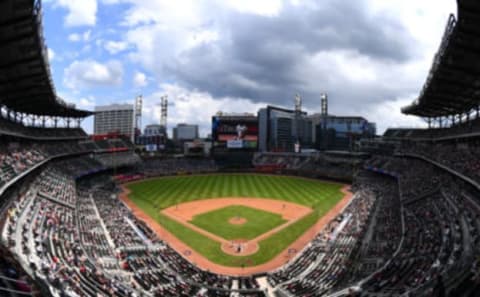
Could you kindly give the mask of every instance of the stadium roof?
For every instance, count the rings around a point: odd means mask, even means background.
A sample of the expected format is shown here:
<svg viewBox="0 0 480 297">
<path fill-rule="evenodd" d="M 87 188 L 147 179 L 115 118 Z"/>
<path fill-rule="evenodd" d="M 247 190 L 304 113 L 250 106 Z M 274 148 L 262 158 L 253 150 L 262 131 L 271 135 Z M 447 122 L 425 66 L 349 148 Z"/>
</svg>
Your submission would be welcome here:
<svg viewBox="0 0 480 297">
<path fill-rule="evenodd" d="M 439 49 L 435 57 L 426 82 L 418 98 L 410 105 L 402 108 L 402 113 L 426 117 L 440 117 L 466 113 L 478 107 L 480 103 L 480 0 L 457 0 L 458 8 L 458 20 L 451 14 Z"/>
<path fill-rule="evenodd" d="M 10 109 L 28 114 L 79 118 L 89 116 L 92 112 L 75 109 L 75 105 L 66 103 L 57 96 L 50 73 L 48 58 L 43 36 L 41 5 L 41 0 L 1 0 L 0 5 L 0 105 L 6 106 Z"/>
</svg>

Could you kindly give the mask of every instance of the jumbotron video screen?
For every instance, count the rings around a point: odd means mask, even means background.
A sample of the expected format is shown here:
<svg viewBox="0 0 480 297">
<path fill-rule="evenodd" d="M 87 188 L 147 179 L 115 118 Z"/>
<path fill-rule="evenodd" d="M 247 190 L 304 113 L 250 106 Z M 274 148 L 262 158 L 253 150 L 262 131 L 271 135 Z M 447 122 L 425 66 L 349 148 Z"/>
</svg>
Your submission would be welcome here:
<svg viewBox="0 0 480 297">
<path fill-rule="evenodd" d="M 257 148 L 258 140 L 258 122 L 257 118 L 248 116 L 242 117 L 234 116 L 236 117 L 214 116 L 212 119 L 212 138 L 214 143 L 214 147 L 218 148 L 255 150 Z"/>
</svg>

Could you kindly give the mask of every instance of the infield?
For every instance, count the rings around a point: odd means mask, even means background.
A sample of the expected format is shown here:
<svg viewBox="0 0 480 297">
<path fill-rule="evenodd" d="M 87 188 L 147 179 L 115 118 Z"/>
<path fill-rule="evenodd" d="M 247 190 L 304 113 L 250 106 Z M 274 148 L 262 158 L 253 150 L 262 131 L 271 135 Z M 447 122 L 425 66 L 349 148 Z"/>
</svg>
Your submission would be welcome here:
<svg viewBox="0 0 480 297">
<path fill-rule="evenodd" d="M 281 215 L 240 205 L 232 205 L 202 214 L 196 215 L 190 223 L 207 231 L 228 240 L 237 239 L 252 239 L 286 222 Z M 236 217 L 243 218 L 246 220 L 243 224 L 232 224 L 228 221 Z"/>
</svg>

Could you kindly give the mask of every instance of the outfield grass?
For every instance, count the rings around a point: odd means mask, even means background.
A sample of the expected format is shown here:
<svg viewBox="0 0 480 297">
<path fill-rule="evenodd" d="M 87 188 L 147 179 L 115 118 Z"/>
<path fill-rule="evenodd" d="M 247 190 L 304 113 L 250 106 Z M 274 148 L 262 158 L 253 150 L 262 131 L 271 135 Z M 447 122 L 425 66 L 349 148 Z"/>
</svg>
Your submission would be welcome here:
<svg viewBox="0 0 480 297">
<path fill-rule="evenodd" d="M 211 233 L 228 240 L 237 239 L 252 239 L 276 227 L 281 225 L 287 221 L 283 219 L 281 215 L 261 210 L 239 205 L 232 205 L 212 211 L 194 216 L 190 223 L 199 227 Z M 247 219 L 246 223 L 239 225 L 234 225 L 229 223 L 229 219 L 235 217 L 237 216 Z"/>
<path fill-rule="evenodd" d="M 333 183 L 294 177 L 246 174 L 227 174 L 225 175 L 210 175 L 163 177 L 130 184 L 128 187 L 131 191 L 130 198 L 135 201 L 141 200 L 146 202 L 156 209 L 160 210 L 176 204 L 200 199 L 226 197 L 244 197 L 269 198 L 293 202 L 313 208 L 322 207 L 326 201 L 344 196 L 340 192 L 342 185 Z"/>
<path fill-rule="evenodd" d="M 258 265 L 269 261 L 286 248 L 313 225 L 343 197 L 340 184 L 292 177 L 260 175 L 234 174 L 230 175 L 215 175 L 166 177 L 144 181 L 128 185 L 131 191 L 130 198 L 133 202 L 155 220 L 193 249 L 203 255 L 211 261 L 221 265 L 237 267 Z M 258 252 L 250 256 L 234 256 L 223 253 L 219 243 L 165 216 L 160 214 L 161 209 L 181 203 L 195 200 L 222 197 L 245 197 L 278 199 L 304 205 L 315 209 L 312 213 L 260 242 Z"/>
</svg>

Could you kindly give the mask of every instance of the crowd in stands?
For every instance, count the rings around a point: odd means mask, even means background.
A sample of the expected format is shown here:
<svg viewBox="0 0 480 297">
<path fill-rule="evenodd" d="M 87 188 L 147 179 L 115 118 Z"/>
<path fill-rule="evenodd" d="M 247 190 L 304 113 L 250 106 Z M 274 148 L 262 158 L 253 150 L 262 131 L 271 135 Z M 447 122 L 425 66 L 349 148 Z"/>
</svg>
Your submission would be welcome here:
<svg viewBox="0 0 480 297">
<path fill-rule="evenodd" d="M 348 268 L 345 279 L 336 288 L 353 283 L 370 275 L 383 266 L 392 256 L 396 250 L 400 242 L 402 236 L 400 204 L 398 185 L 394 178 L 366 171 L 361 171 L 357 176 L 353 187 L 361 189 L 367 187 L 378 198 L 374 209 L 372 209 L 372 217 L 370 222 L 370 226 L 365 235 L 352 264 Z"/>
<path fill-rule="evenodd" d="M 348 156 L 339 156 L 324 154 L 317 154 L 311 161 L 303 163 L 299 170 L 302 171 L 309 176 L 330 177 L 329 178 L 344 180 L 352 180 L 357 170 L 362 162 L 363 161 L 355 156 L 346 157 Z"/>
<path fill-rule="evenodd" d="M 132 173 L 119 174 L 115 175 L 114 178 L 118 183 L 124 183 L 131 182 L 143 179 L 145 178 L 145 175 L 143 173 L 131 172 Z"/>
<path fill-rule="evenodd" d="M 190 158 L 149 158 L 144 160 L 143 165 L 143 169 L 145 176 L 152 176 L 171 175 L 193 173 L 205 173 L 216 172 L 218 168 L 214 160 L 210 159 L 202 159 Z"/>
<path fill-rule="evenodd" d="M 129 150 L 134 148 L 132 143 L 127 139 L 117 138 L 109 138 L 107 139 L 103 139 L 97 140 L 94 142 L 98 149 L 103 150 L 118 151 L 122 151 Z"/>
<path fill-rule="evenodd" d="M 46 155 L 41 151 L 29 146 L 25 147 L 9 146 L 11 147 L 0 147 L 0 187 L 15 177 L 36 164 L 46 159 Z"/>
<path fill-rule="evenodd" d="M 74 185 L 73 176 L 61 172 L 61 167 L 48 168 L 39 175 L 25 194 L 19 196 L 13 203 L 9 213 L 5 236 L 8 246 L 21 257 L 21 261 L 27 262 L 32 274 L 49 284 L 53 292 L 62 296 L 112 296 L 133 296 L 133 290 L 123 285 L 124 280 L 121 275 L 110 274 L 111 270 L 119 269 L 114 252 L 107 243 L 105 232 L 101 225 L 93 200 L 82 196 L 77 197 L 76 188 L 68 185 Z M 65 183 L 65 190 L 57 187 L 56 181 Z M 45 189 L 50 189 L 49 195 L 42 194 Z"/>
<path fill-rule="evenodd" d="M 397 152 L 400 153 L 406 153 L 419 155 L 438 162 L 480 183 L 480 147 L 476 141 L 472 143 L 439 143 L 435 144 L 415 143 L 401 146 Z"/>
<path fill-rule="evenodd" d="M 0 188 L 5 184 L 17 176 L 45 160 L 52 157 L 91 153 L 105 151 L 101 154 L 97 154 L 96 167 L 110 168 L 124 166 L 132 166 L 137 164 L 141 161 L 138 156 L 131 152 L 113 153 L 105 153 L 109 152 L 113 149 L 123 148 L 125 150 L 130 150 L 129 145 L 121 139 L 112 139 L 110 140 L 104 140 L 97 142 L 87 140 L 77 141 L 50 141 L 38 143 L 26 142 L 11 142 L 7 145 L 0 145 Z M 102 146 L 97 144 L 101 142 Z"/>
<path fill-rule="evenodd" d="M 120 151 L 125 152 L 131 149 L 129 144 L 120 139 L 107 139 L 109 140 L 91 141 L 93 140 L 65 141 L 51 141 L 34 145 L 46 154 L 50 156 L 68 155 L 86 153 L 93 153 L 91 152 L 101 153 L 118 152 Z"/>
<path fill-rule="evenodd" d="M 57 169 L 53 166 L 50 166 L 41 172 L 39 176 L 33 185 L 38 191 L 38 195 L 43 197 L 47 197 L 51 199 L 58 200 L 71 206 L 75 205 L 76 201 L 75 199 L 76 197 L 75 193 L 76 189 L 74 181 L 66 176 L 65 174 Z"/>
<path fill-rule="evenodd" d="M 253 159 L 253 164 L 257 172 L 273 173 L 278 172 L 305 175 L 313 177 L 320 176 L 337 179 L 352 180 L 355 172 L 362 162 L 361 157 L 346 154 L 342 155 L 321 152 L 323 153 L 306 153 L 302 154 L 296 153 L 256 153 Z"/>
<path fill-rule="evenodd" d="M 378 224 L 379 214 L 387 214 L 386 221 L 398 224 L 376 227 L 371 237 L 367 234 L 364 240 L 371 241 L 372 236 L 386 236 L 382 230 L 386 231 L 391 243 L 400 243 L 397 251 L 394 246 L 387 246 L 387 249 L 365 249 L 360 253 L 358 263 L 364 263 L 362 259 L 380 257 L 382 265 L 388 260 L 382 268 L 374 267 L 375 272 L 362 285 L 363 291 L 372 294 L 386 292 L 392 295 L 410 294 L 410 296 L 438 296 L 440 290 L 444 297 L 447 291 L 463 293 L 455 296 L 476 296 L 471 294 L 480 284 L 480 273 L 478 269 L 479 247 L 478 236 L 480 228 L 480 201 L 473 195 L 468 195 L 468 188 L 476 194 L 478 190 L 456 176 L 447 173 L 428 162 L 412 158 L 387 157 L 374 157 L 366 167 L 373 171 L 386 172 L 397 180 L 401 204 L 400 209 L 403 219 L 399 219 L 398 211 L 385 212 L 385 208 L 379 208 L 371 222 Z M 385 207 L 398 209 L 400 204 L 395 200 L 386 201 Z M 384 196 L 393 198 L 392 194 Z M 403 231 L 398 230 L 402 224 Z M 382 186 L 385 191 L 389 187 Z"/>
<path fill-rule="evenodd" d="M 86 252 L 89 257 L 97 260 L 102 268 L 116 268 L 114 257 L 113 245 L 109 242 L 108 234 L 102 225 L 102 221 L 92 197 L 85 195 L 79 194 L 77 200 L 76 210 L 78 214 L 78 222 L 81 241 Z"/>
<path fill-rule="evenodd" d="M 141 161 L 140 157 L 136 154 L 132 152 L 120 152 L 116 153 L 99 154 L 95 155 L 95 159 L 106 168 L 115 168 L 125 166 L 131 166 L 140 165 Z"/>
<path fill-rule="evenodd" d="M 299 169 L 301 166 L 303 164 L 310 161 L 312 157 L 311 154 L 304 154 L 282 153 L 258 153 L 254 155 L 253 164 L 257 169 L 261 170 L 262 168 L 285 169 Z"/>
<path fill-rule="evenodd" d="M 425 162 L 421 160 L 410 159 L 398 157 L 385 157 L 381 156 L 372 158 L 365 163 L 365 168 L 384 172 L 396 177 L 402 191 L 401 199 L 404 201 L 420 198 L 437 190 L 442 184 L 446 180 L 450 178 L 448 174 L 437 170 L 434 165 Z M 430 178 L 423 179 L 420 183 L 418 178 L 422 176 L 427 176 Z"/>
<path fill-rule="evenodd" d="M 40 291 L 35 286 L 34 282 L 30 278 L 10 254 L 10 252 L 4 247 L 0 246 L 0 296 L 7 296 L 11 295 L 22 296 L 40 296 Z"/>
<path fill-rule="evenodd" d="M 110 191 L 106 189 L 97 186 L 93 189 L 91 184 L 81 186 L 85 196 L 89 195 L 89 199 L 94 202 L 99 214 L 103 221 L 110 237 L 115 247 L 119 249 L 138 247 L 149 243 L 156 242 L 157 240 L 151 231 L 146 232 L 144 227 L 131 213 L 117 197 L 114 191 Z M 134 226 L 139 231 L 138 233 L 131 227 Z M 140 233 L 143 237 L 143 238 L 139 236 Z"/>
</svg>

